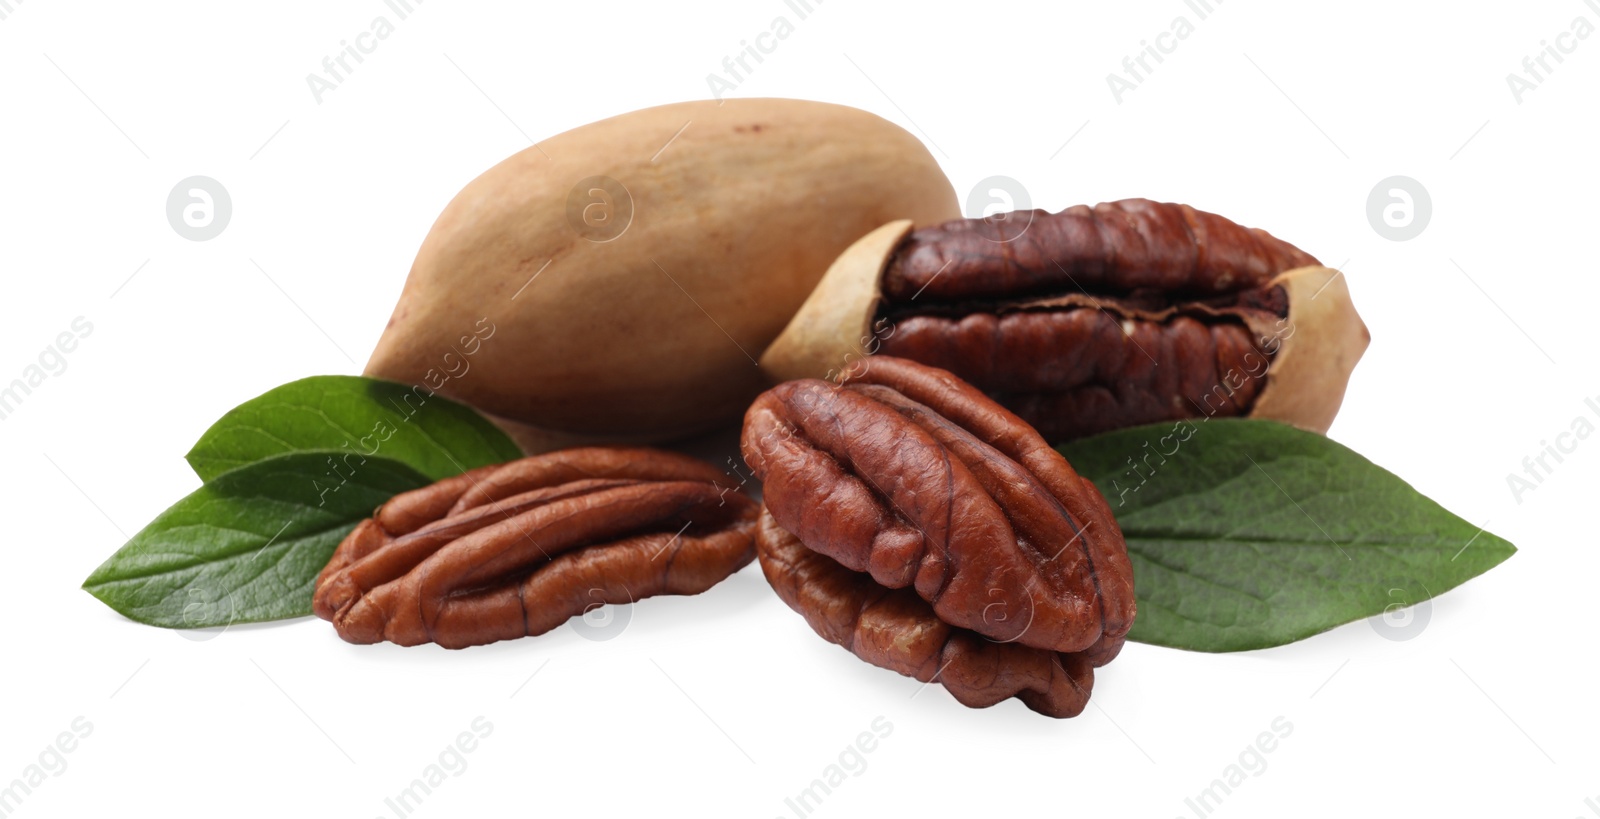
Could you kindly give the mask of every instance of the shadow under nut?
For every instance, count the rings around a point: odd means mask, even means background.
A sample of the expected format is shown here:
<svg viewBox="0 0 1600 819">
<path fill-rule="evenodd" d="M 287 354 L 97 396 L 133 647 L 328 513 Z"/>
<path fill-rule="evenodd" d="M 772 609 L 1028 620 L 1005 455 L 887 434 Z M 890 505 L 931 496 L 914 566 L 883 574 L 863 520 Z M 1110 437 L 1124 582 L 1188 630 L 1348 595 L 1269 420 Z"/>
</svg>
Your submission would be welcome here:
<svg viewBox="0 0 1600 819">
<path fill-rule="evenodd" d="M 763 510 L 757 535 L 758 553 L 764 574 L 781 599 L 804 618 L 821 637 L 848 650 L 866 662 L 926 682 L 939 682 L 961 704 L 982 709 L 1016 696 L 1031 710 L 1056 718 L 1076 717 L 1086 705 L 1093 686 L 1095 664 L 1088 655 L 1063 653 L 1011 643 L 996 643 L 968 630 L 952 627 L 937 617 L 930 606 L 910 590 L 882 588 L 868 575 L 851 571 L 830 558 L 809 549 Z"/>
<path fill-rule="evenodd" d="M 478 478 L 479 503 L 402 534 L 383 529 L 383 510 L 348 535 L 318 581 L 313 608 L 349 642 L 437 643 L 450 649 L 543 633 L 598 604 L 627 603 L 657 594 L 693 594 L 705 591 L 754 559 L 755 502 L 712 481 L 679 478 L 721 476 L 709 465 L 660 451 L 589 449 L 516 461 Z M 388 505 L 440 507 L 439 495 L 455 494 L 453 507 L 470 491 L 459 482 L 429 495 L 438 485 L 396 497 Z M 526 490 L 490 501 L 495 486 Z M 575 474 L 620 475 L 636 476 L 571 479 Z"/>
</svg>

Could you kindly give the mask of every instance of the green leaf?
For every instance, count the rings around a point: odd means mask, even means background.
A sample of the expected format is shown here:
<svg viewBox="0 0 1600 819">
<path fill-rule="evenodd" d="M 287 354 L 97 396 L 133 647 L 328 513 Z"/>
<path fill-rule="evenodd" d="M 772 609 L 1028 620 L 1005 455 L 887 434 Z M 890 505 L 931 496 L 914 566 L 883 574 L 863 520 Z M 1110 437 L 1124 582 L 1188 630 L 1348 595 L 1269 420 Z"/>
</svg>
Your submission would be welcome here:
<svg viewBox="0 0 1600 819">
<path fill-rule="evenodd" d="M 376 455 L 402 462 L 436 481 L 470 469 L 523 457 L 521 451 L 504 433 L 470 407 L 431 393 L 427 388 L 355 376 L 315 376 L 281 385 L 229 411 L 206 431 L 185 457 L 203 480 L 210 481 L 223 473 L 274 455 L 306 450 Z"/>
<path fill-rule="evenodd" d="M 1450 513 L 1394 475 L 1328 438 L 1267 421 L 1217 419 L 1152 425 L 1115 432 L 1060 447 L 1076 469 L 1099 485 L 1126 537 L 1135 575 L 1138 614 L 1130 639 L 1170 647 L 1214 652 L 1256 649 L 1292 642 L 1346 623 L 1438 595 L 1494 567 L 1516 551 L 1510 543 Z"/>
<path fill-rule="evenodd" d="M 378 457 L 341 459 L 328 453 L 294 453 L 267 458 L 218 476 L 161 514 L 88 577 L 82 587 L 112 608 L 137 622 L 172 628 L 196 628 L 310 615 L 314 580 L 347 532 L 393 495 L 429 484 L 429 479 L 402 463 Z"/>
</svg>

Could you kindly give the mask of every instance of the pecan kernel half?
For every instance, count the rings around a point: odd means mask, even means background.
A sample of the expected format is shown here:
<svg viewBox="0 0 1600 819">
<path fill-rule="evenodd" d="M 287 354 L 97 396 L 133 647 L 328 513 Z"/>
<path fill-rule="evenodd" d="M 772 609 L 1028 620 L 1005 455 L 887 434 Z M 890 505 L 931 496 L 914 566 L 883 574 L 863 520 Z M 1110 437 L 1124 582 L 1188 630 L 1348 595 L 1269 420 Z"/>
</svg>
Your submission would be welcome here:
<svg viewBox="0 0 1600 819">
<path fill-rule="evenodd" d="M 982 656 L 1050 667 L 1045 655 L 1079 655 L 1090 667 L 1109 661 L 1121 647 L 1135 615 L 1131 567 L 1121 533 L 1099 492 L 1024 422 L 948 372 L 894 357 L 878 356 L 839 386 L 815 379 L 786 382 L 761 395 L 747 414 L 741 442 L 746 461 L 763 484 L 765 507 L 774 522 L 761 549 L 773 556 L 763 571 L 789 575 L 805 566 L 830 578 L 839 571 L 838 590 L 813 597 L 785 593 L 785 599 L 817 625 L 826 597 L 842 595 L 839 611 L 851 617 L 818 631 L 873 663 L 908 673 L 938 652 L 916 638 L 842 639 L 860 630 L 850 606 L 871 603 L 888 594 L 911 628 L 925 633 L 935 622 L 961 638 L 951 645 L 1013 644 Z M 800 559 L 781 532 L 822 560 Z"/>
<path fill-rule="evenodd" d="M 724 476 L 711 465 L 674 453 L 642 448 L 581 448 L 561 451 L 476 470 L 395 497 L 349 534 L 317 580 L 314 613 L 333 622 L 341 637 L 356 644 L 389 641 L 408 646 L 432 641 L 452 649 L 543 633 L 595 605 L 626 603 L 657 594 L 697 594 L 720 581 L 752 560 L 756 503 L 725 486 Z"/>
</svg>

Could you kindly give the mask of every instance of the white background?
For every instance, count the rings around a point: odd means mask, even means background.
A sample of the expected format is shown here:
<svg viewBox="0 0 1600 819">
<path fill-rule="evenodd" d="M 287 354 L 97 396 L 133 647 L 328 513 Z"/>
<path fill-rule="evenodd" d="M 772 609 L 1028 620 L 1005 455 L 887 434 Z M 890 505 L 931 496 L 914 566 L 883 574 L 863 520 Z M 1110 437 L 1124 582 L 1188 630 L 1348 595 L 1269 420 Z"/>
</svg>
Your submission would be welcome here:
<svg viewBox="0 0 1600 819">
<path fill-rule="evenodd" d="M 1600 397 L 1595 368 L 1596 93 L 1600 90 L 1600 35 L 1587 38 L 1519 105 L 1505 79 L 1581 16 L 1600 26 L 1600 11 L 1575 0 L 1500 5 L 1227 1 L 1119 104 L 1105 78 L 1190 8 L 1180 3 L 899 4 L 829 0 L 804 22 L 779 0 L 689 4 L 427 2 L 319 105 L 304 78 L 387 9 L 381 2 L 129 3 L 16 0 L 0 27 L 0 382 L 15 378 L 79 315 L 94 332 L 0 427 L 6 531 L 0 598 L 5 635 L 0 785 L 19 775 L 79 715 L 94 726 L 60 771 L 27 796 L 17 815 L 394 815 L 384 806 L 481 714 L 494 730 L 414 814 L 793 816 L 785 805 L 881 715 L 894 729 L 813 815 L 1193 815 L 1185 805 L 1280 715 L 1294 731 L 1217 810 L 1216 816 L 1587 816 L 1600 788 L 1594 697 L 1597 439 L 1586 441 L 1519 503 L 1505 480 Z M 1343 270 L 1374 339 L 1331 434 L 1521 549 L 1508 563 L 1433 602 L 1425 630 L 1397 643 L 1361 621 L 1284 649 L 1213 656 L 1135 645 L 1099 674 L 1090 709 L 1073 721 L 1046 720 L 1014 702 L 975 711 L 821 641 L 768 590 L 755 565 L 701 597 L 640 602 L 621 637 L 594 643 L 572 629 L 464 652 L 345 645 L 318 619 L 185 636 L 128 622 L 79 589 L 82 579 L 142 525 L 199 484 L 180 455 L 226 409 L 279 383 L 314 373 L 356 373 L 381 332 L 418 244 L 446 200 L 474 175 L 533 140 L 636 107 L 709 96 L 706 76 L 782 14 L 797 28 L 731 96 L 791 96 L 849 104 L 884 115 L 927 141 L 962 195 L 990 174 L 1015 176 L 1046 209 L 1132 196 L 1186 202 L 1277 233 Z M 191 243 L 168 226 L 164 200 L 180 178 L 214 176 L 232 193 L 233 221 L 218 239 Z M 1417 239 L 1389 242 L 1367 222 L 1366 197 L 1380 178 L 1412 176 L 1432 194 L 1433 219 Z"/>
</svg>

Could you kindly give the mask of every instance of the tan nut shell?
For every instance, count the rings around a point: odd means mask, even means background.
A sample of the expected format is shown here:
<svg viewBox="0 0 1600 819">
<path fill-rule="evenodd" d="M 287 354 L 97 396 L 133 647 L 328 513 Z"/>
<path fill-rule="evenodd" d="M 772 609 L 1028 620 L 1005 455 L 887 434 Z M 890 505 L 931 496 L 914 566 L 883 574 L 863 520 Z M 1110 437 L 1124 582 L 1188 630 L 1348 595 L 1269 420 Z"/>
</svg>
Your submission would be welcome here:
<svg viewBox="0 0 1600 819">
<path fill-rule="evenodd" d="M 840 254 L 784 330 L 760 357 L 760 367 L 775 382 L 809 378 L 828 378 L 875 351 L 870 332 L 881 298 L 880 278 L 895 249 L 913 228 L 912 220 L 896 220 L 869 232 Z"/>
<path fill-rule="evenodd" d="M 1354 308 L 1343 273 L 1328 267 L 1311 266 L 1284 271 L 1270 282 L 1285 287 L 1290 311 L 1284 328 L 1250 322 L 1258 340 L 1277 338 L 1280 342 L 1267 373 L 1267 380 L 1248 417 L 1276 420 L 1319 433 L 1326 433 L 1339 410 L 1350 375 L 1370 342 L 1370 333 Z"/>
<path fill-rule="evenodd" d="M 1277 351 L 1249 417 L 1275 420 L 1320 433 L 1326 433 L 1339 409 L 1350 375 L 1370 341 L 1370 334 L 1354 308 L 1344 277 L 1335 269 L 1313 266 L 1284 271 L 1271 281 L 1286 289 L 1290 311 L 1281 328 L 1270 322 L 1249 322 L 1258 340 L 1277 339 Z M 861 238 L 842 253 L 786 328 L 761 357 L 761 367 L 773 381 L 835 377 L 875 350 L 873 324 L 881 298 L 881 276 L 894 252 L 913 226 L 907 219 L 886 223 Z"/>
<path fill-rule="evenodd" d="M 782 328 L 838 254 L 865 232 L 892 218 L 931 224 L 960 216 L 954 191 L 933 157 L 913 135 L 873 114 L 843 106 L 795 100 L 747 99 L 680 103 L 623 114 L 552 137 L 507 159 L 468 184 L 445 209 L 424 241 L 391 319 L 366 368 L 367 375 L 434 386 L 442 357 L 463 355 L 458 343 L 482 316 L 494 322 L 497 332 L 470 356 L 471 372 L 445 380 L 439 391 L 532 431 L 518 439 L 597 439 L 664 440 L 735 420 L 765 384 L 754 360 Z M 581 237 L 568 219 L 568 195 L 582 179 L 606 176 L 623 184 L 633 203 L 633 220 L 621 234 L 602 243 Z"/>
</svg>

